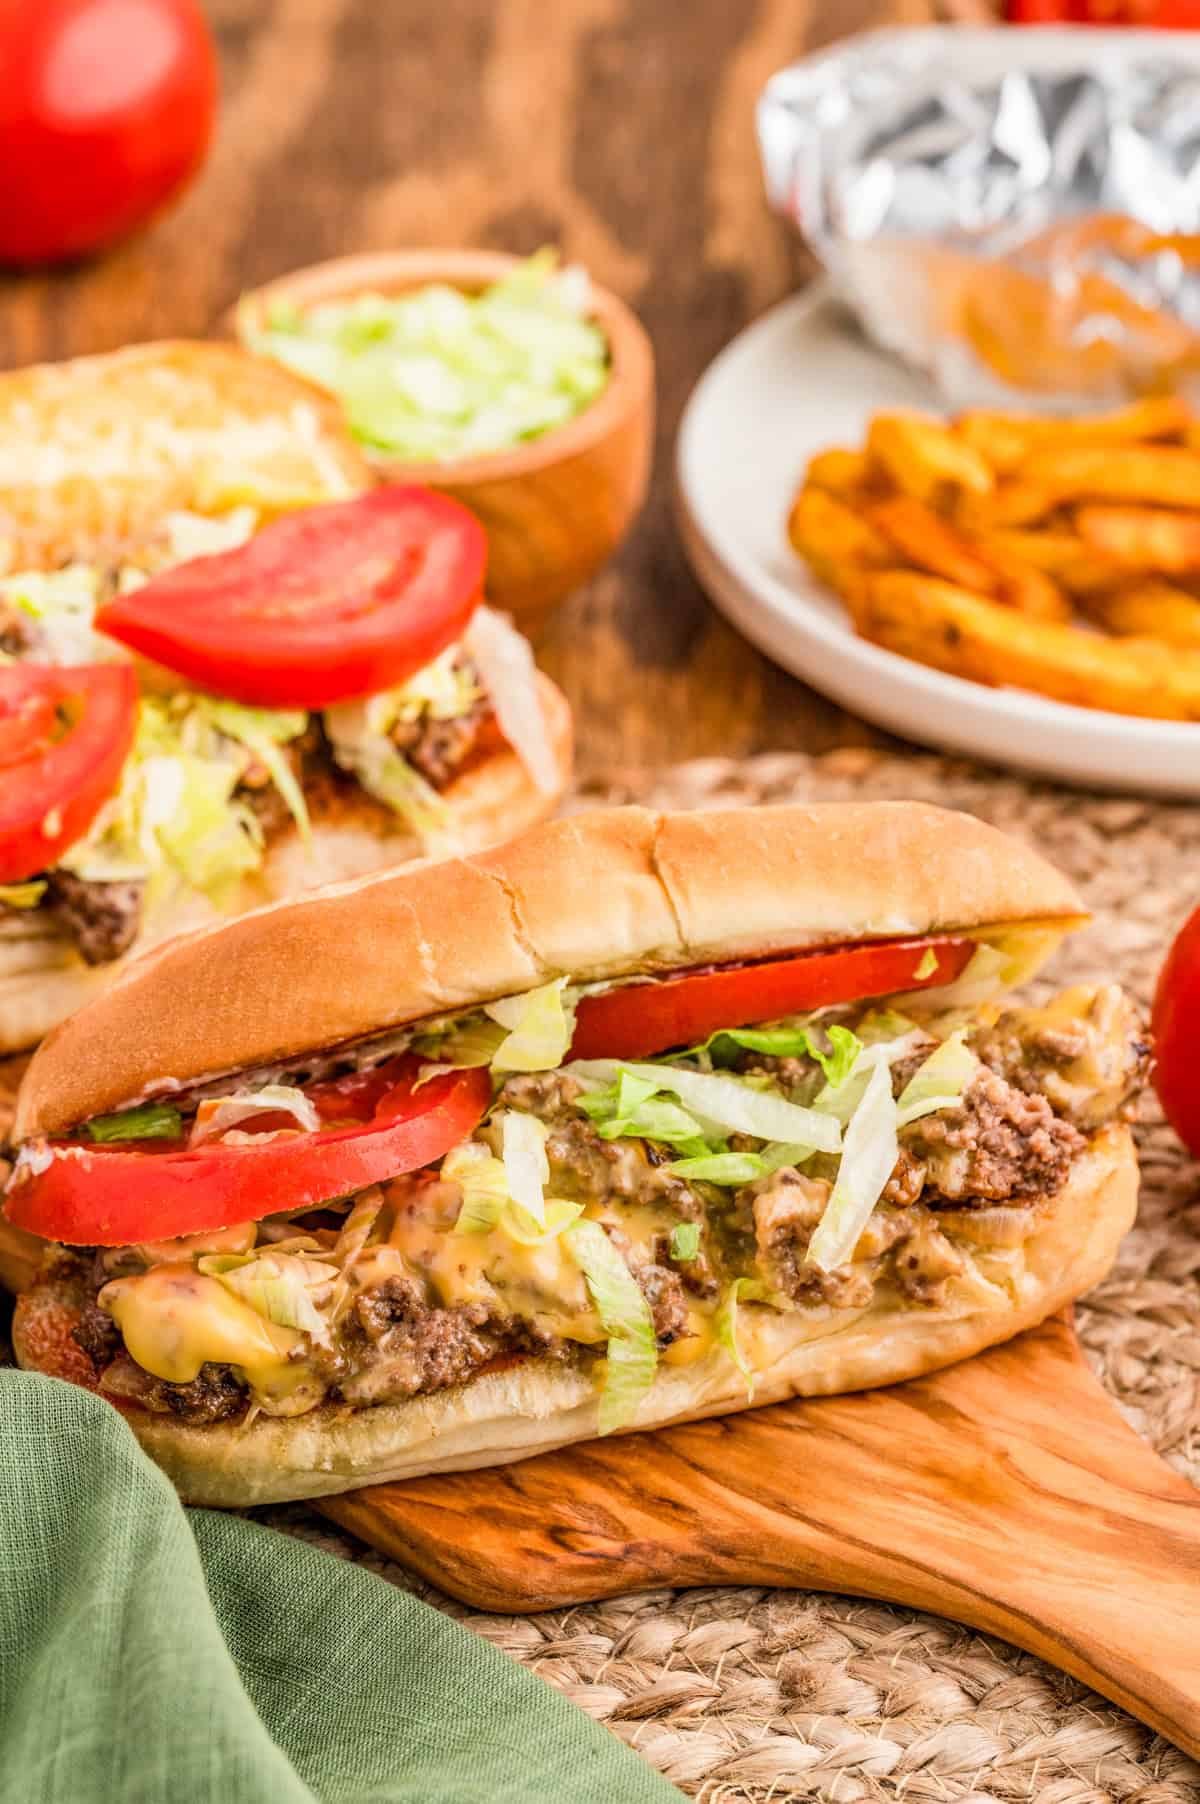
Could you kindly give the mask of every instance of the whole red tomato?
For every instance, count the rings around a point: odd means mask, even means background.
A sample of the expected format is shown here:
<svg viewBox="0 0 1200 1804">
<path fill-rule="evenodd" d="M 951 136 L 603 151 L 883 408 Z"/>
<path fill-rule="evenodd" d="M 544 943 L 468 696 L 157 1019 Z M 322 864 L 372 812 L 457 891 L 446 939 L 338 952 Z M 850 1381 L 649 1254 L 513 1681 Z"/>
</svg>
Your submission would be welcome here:
<svg viewBox="0 0 1200 1804">
<path fill-rule="evenodd" d="M 73 258 L 107 245 L 135 228 L 172 196 L 201 164 L 211 133 L 217 94 L 217 69 L 212 39 L 197 0 L 0 0 L 0 263 L 29 265 Z"/>
<path fill-rule="evenodd" d="M 1009 0 L 1008 15 L 1013 22 L 1027 24 L 1067 22 L 1100 26 L 1133 26 L 1184 29 L 1200 26 L 1200 0 Z"/>
<path fill-rule="evenodd" d="M 1156 1046 L 1155 1085 L 1168 1120 L 1192 1153 L 1200 1158 L 1200 908 L 1196 909 L 1185 923 L 1172 946 L 1160 973 L 1153 1007 L 1152 1024 Z"/>
</svg>

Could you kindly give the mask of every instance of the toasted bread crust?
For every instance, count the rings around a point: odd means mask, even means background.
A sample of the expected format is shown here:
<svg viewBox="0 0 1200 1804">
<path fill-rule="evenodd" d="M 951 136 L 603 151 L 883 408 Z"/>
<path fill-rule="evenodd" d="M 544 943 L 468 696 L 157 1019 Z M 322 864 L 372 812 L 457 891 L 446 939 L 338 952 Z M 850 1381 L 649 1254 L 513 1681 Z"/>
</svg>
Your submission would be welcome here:
<svg viewBox="0 0 1200 1804">
<path fill-rule="evenodd" d="M 57 363 L 35 365 L 0 375 L 0 512 L 4 516 L 7 568 L 52 567 L 72 558 L 86 558 L 153 530 L 171 509 L 218 513 L 242 500 L 259 501 L 268 512 L 351 496 L 372 486 L 373 475 L 349 433 L 337 402 L 287 371 L 231 345 L 165 340 Z"/>
<path fill-rule="evenodd" d="M 821 805 L 666 815 L 635 808 L 603 810 L 541 825 L 510 844 L 481 854 L 359 879 L 256 910 L 237 920 L 176 939 L 128 967 L 111 987 L 45 1041 L 32 1061 L 18 1104 L 17 1138 L 56 1133 L 156 1092 L 288 1059 L 569 975 L 581 982 L 635 970 L 667 969 L 838 942 L 990 926 L 1031 918 L 1076 921 L 1082 908 L 1069 883 L 1029 848 L 969 816 L 906 802 Z"/>
</svg>

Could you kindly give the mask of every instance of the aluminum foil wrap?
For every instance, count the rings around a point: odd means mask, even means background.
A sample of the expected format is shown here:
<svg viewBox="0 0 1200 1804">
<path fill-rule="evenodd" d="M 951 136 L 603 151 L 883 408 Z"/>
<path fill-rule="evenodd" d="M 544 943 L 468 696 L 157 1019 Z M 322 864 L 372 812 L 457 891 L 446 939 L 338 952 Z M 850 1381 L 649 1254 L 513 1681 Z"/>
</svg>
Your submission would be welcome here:
<svg viewBox="0 0 1200 1804">
<path fill-rule="evenodd" d="M 948 399 L 961 403 L 1025 398 L 1043 406 L 1109 402 L 1127 394 L 1171 385 L 1200 389 L 1200 34 L 1006 28 L 914 28 L 872 33 L 785 69 L 770 81 L 759 103 L 758 130 L 770 200 L 796 224 L 871 337 L 935 378 Z"/>
</svg>

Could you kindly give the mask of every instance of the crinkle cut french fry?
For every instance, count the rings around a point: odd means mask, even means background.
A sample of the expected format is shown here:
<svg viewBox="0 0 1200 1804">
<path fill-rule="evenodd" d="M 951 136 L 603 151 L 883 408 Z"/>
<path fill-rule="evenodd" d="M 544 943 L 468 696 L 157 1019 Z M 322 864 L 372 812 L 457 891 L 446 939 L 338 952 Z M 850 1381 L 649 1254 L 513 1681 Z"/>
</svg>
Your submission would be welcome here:
<svg viewBox="0 0 1200 1804">
<path fill-rule="evenodd" d="M 1150 637 L 1174 646 L 1200 648 L 1200 600 L 1186 590 L 1161 580 L 1151 579 L 1126 588 L 1090 598 L 1086 604 L 1089 613 L 1116 635 L 1141 638 Z"/>
<path fill-rule="evenodd" d="M 1122 713 L 1169 719 L 1200 719 L 1200 653 L 1143 639 L 1109 639 L 1076 627 L 1034 620 L 946 583 L 914 573 L 886 571 L 866 577 L 854 602 L 854 619 L 859 631 L 872 641 L 911 659 L 990 685 L 1030 689 L 1066 702 Z"/>
<path fill-rule="evenodd" d="M 1140 445 L 1128 447 L 1091 446 L 1062 450 L 1052 447 L 1037 451 L 1021 465 L 1018 481 L 1047 489 L 1058 503 L 1079 500 L 1105 500 L 1135 502 L 1200 509 L 1200 452 L 1170 446 Z"/>
<path fill-rule="evenodd" d="M 986 495 L 995 484 L 991 469 L 978 452 L 958 439 L 951 428 L 941 421 L 915 413 L 876 414 L 868 431 L 867 448 L 901 492 L 925 503 L 933 503 L 945 487 Z"/>
<path fill-rule="evenodd" d="M 1075 509 L 1075 520 L 1082 540 L 1124 567 L 1173 574 L 1200 571 L 1200 516 L 1165 508 L 1091 504 Z"/>
<path fill-rule="evenodd" d="M 1109 413 L 1067 420 L 1034 415 L 1012 415 L 984 409 L 969 410 L 955 423 L 962 440 L 979 451 L 999 474 L 1009 474 L 1036 450 L 1062 445 L 1124 444 L 1181 437 L 1191 424 L 1191 411 L 1181 396 L 1151 396 Z"/>
</svg>

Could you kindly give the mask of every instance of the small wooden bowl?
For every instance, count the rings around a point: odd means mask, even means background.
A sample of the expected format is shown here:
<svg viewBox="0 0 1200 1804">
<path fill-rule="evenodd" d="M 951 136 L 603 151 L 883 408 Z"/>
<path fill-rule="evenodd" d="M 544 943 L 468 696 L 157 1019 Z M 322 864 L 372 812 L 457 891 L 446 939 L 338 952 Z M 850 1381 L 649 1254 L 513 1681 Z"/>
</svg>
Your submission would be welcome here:
<svg viewBox="0 0 1200 1804">
<path fill-rule="evenodd" d="M 595 401 L 569 422 L 515 448 L 451 462 L 406 462 L 363 448 L 382 479 L 424 483 L 458 497 L 482 519 L 489 538 L 488 597 L 496 605 L 512 613 L 527 632 L 538 630 L 550 610 L 594 573 L 620 545 L 644 500 L 649 474 L 654 418 L 653 354 L 646 332 L 629 308 L 611 292 L 592 285 L 592 316 L 607 337 L 612 365 L 608 383 Z M 507 275 L 522 259 L 499 252 L 429 250 L 356 255 L 310 266 L 245 295 L 237 312 L 241 330 L 262 320 L 268 307 L 282 299 L 301 309 L 370 292 L 399 293 L 439 281 L 475 293 Z"/>
</svg>

